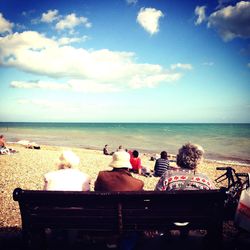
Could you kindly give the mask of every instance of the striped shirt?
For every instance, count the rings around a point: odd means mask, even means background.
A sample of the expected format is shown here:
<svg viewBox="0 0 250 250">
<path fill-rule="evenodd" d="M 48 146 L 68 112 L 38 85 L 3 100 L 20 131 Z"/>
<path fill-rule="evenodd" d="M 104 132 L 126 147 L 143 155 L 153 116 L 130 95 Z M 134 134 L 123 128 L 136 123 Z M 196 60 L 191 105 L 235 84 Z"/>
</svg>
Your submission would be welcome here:
<svg viewBox="0 0 250 250">
<path fill-rule="evenodd" d="M 154 175 L 158 177 L 159 177 L 163 176 L 161 175 L 164 174 L 167 169 L 168 171 L 169 165 L 169 161 L 167 159 L 159 158 L 158 160 L 157 158 L 154 168 Z"/>
</svg>

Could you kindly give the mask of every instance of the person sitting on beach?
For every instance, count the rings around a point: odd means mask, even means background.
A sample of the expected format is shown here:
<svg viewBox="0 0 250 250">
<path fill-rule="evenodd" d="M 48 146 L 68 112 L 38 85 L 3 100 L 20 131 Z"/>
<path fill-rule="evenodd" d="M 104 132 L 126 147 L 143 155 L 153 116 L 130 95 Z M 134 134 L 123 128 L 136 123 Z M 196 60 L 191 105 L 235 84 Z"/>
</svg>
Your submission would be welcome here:
<svg viewBox="0 0 250 250">
<path fill-rule="evenodd" d="M 119 148 L 118 146 L 117 152 L 122 151 L 128 152 L 122 147 L 124 146 L 120 145 L 119 144 Z"/>
<path fill-rule="evenodd" d="M 214 183 L 205 175 L 201 173 L 197 173 L 197 169 L 199 165 L 203 160 L 204 151 L 202 147 L 198 145 L 187 143 L 180 148 L 177 157 L 177 162 L 178 168 L 168 170 L 162 175 L 155 188 L 155 190 L 162 191 L 167 190 L 167 191 L 180 189 L 185 190 L 205 190 L 214 189 L 215 187 Z"/>
<path fill-rule="evenodd" d="M 157 177 L 161 177 L 165 172 L 165 171 L 169 169 L 169 164 L 168 155 L 166 151 L 162 151 L 160 155 L 161 157 L 156 160 L 154 168 L 154 176 Z"/>
<path fill-rule="evenodd" d="M 133 177 L 129 171 L 132 167 L 130 163 L 130 156 L 127 152 L 123 151 L 118 151 L 113 154 L 113 159 L 109 166 L 113 168 L 111 171 L 100 171 L 96 180 L 94 190 L 97 191 L 137 191 L 142 190 L 144 185 L 143 181 L 140 180 Z"/>
<path fill-rule="evenodd" d="M 6 143 L 5 139 L 3 135 L 0 135 L 0 153 L 3 154 L 10 154 L 10 152 L 8 148 L 6 147 Z"/>
<path fill-rule="evenodd" d="M 108 150 L 108 145 L 106 144 L 103 149 L 103 154 L 106 155 L 112 155 L 114 152 L 109 153 Z"/>
<path fill-rule="evenodd" d="M 10 155 L 12 153 L 16 153 L 18 152 L 14 149 L 10 148 L 7 147 L 6 141 L 4 135 L 0 135 L 0 154 L 6 154 Z"/>
<path fill-rule="evenodd" d="M 139 156 L 139 152 L 136 150 L 129 150 L 128 152 L 130 155 L 130 162 L 132 166 L 132 169 L 129 171 L 135 173 L 142 175 L 146 177 L 152 177 L 150 168 L 146 166 L 142 166 L 141 163 L 141 158 Z"/>
<path fill-rule="evenodd" d="M 131 171 L 135 173 L 137 173 L 141 175 L 142 171 L 142 169 L 141 160 L 139 156 L 139 152 L 137 150 L 133 150 L 131 154 L 130 152 L 130 162 L 132 166 L 132 170 Z"/>
<path fill-rule="evenodd" d="M 64 151 L 60 156 L 59 158 L 58 169 L 57 171 L 50 172 L 45 174 L 44 179 L 44 190 L 48 190 L 69 191 L 89 191 L 90 189 L 90 177 L 86 174 L 75 168 L 79 165 L 80 160 L 78 156 L 77 156 L 71 151 Z"/>
</svg>

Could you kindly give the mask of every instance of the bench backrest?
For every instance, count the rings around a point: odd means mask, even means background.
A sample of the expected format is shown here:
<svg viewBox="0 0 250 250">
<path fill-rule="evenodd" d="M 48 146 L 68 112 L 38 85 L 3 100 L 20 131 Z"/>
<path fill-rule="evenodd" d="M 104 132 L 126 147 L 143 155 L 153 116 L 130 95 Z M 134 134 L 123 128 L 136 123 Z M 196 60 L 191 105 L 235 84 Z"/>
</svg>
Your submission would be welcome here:
<svg viewBox="0 0 250 250">
<path fill-rule="evenodd" d="M 175 228 L 174 222 L 190 222 L 190 228 L 210 229 L 216 227 L 222 227 L 223 213 L 225 194 L 223 190 L 185 191 L 162 192 L 156 191 L 126 192 L 99 192 L 45 191 L 39 191 L 23 190 L 18 188 L 13 191 L 13 199 L 19 202 L 22 220 L 22 224 L 23 230 L 30 231 L 34 229 L 49 228 L 77 228 L 87 232 L 112 232 L 120 233 L 130 231 L 142 231 L 152 229 L 171 229 Z"/>
</svg>

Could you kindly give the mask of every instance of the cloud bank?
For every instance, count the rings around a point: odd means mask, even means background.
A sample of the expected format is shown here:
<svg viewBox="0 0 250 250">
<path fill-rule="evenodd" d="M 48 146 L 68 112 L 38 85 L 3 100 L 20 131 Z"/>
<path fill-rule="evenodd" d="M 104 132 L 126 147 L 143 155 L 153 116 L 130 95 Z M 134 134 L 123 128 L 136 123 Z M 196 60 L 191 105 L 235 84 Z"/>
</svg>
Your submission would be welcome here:
<svg viewBox="0 0 250 250">
<path fill-rule="evenodd" d="M 173 68 L 168 70 L 157 64 L 136 63 L 135 54 L 131 52 L 113 51 L 107 49 L 95 50 L 87 50 L 83 48 L 77 48 L 67 45 L 62 45 L 70 42 L 65 38 L 63 43 L 60 39 L 58 41 L 49 38 L 35 31 L 24 31 L 26 32 L 10 34 L 4 37 L 0 37 L 0 45 L 1 49 L 0 60 L 1 65 L 10 67 L 14 67 L 27 72 L 44 76 L 45 75 L 54 78 L 61 78 L 66 77 L 71 79 L 67 86 L 61 87 L 64 89 L 70 88 L 77 91 L 118 91 L 130 88 L 155 87 L 159 84 L 169 82 L 175 81 L 181 78 L 181 74 L 174 71 Z M 27 87 L 38 88 L 52 88 L 57 89 L 57 86 L 49 83 L 29 83 L 15 82 L 10 86 L 29 88 Z"/>
</svg>

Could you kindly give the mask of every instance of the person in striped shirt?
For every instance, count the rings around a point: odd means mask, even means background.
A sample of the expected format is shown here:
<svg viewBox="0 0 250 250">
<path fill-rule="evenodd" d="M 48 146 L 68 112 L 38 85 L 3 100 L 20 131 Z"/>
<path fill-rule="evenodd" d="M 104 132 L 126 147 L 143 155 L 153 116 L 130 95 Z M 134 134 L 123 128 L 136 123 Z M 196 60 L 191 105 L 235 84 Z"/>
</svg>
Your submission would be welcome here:
<svg viewBox="0 0 250 250">
<path fill-rule="evenodd" d="M 156 160 L 154 168 L 154 176 L 157 177 L 161 177 L 165 172 L 165 171 L 169 169 L 169 163 L 168 156 L 166 151 L 162 151 L 160 155 L 162 156 L 160 158 Z"/>
</svg>

